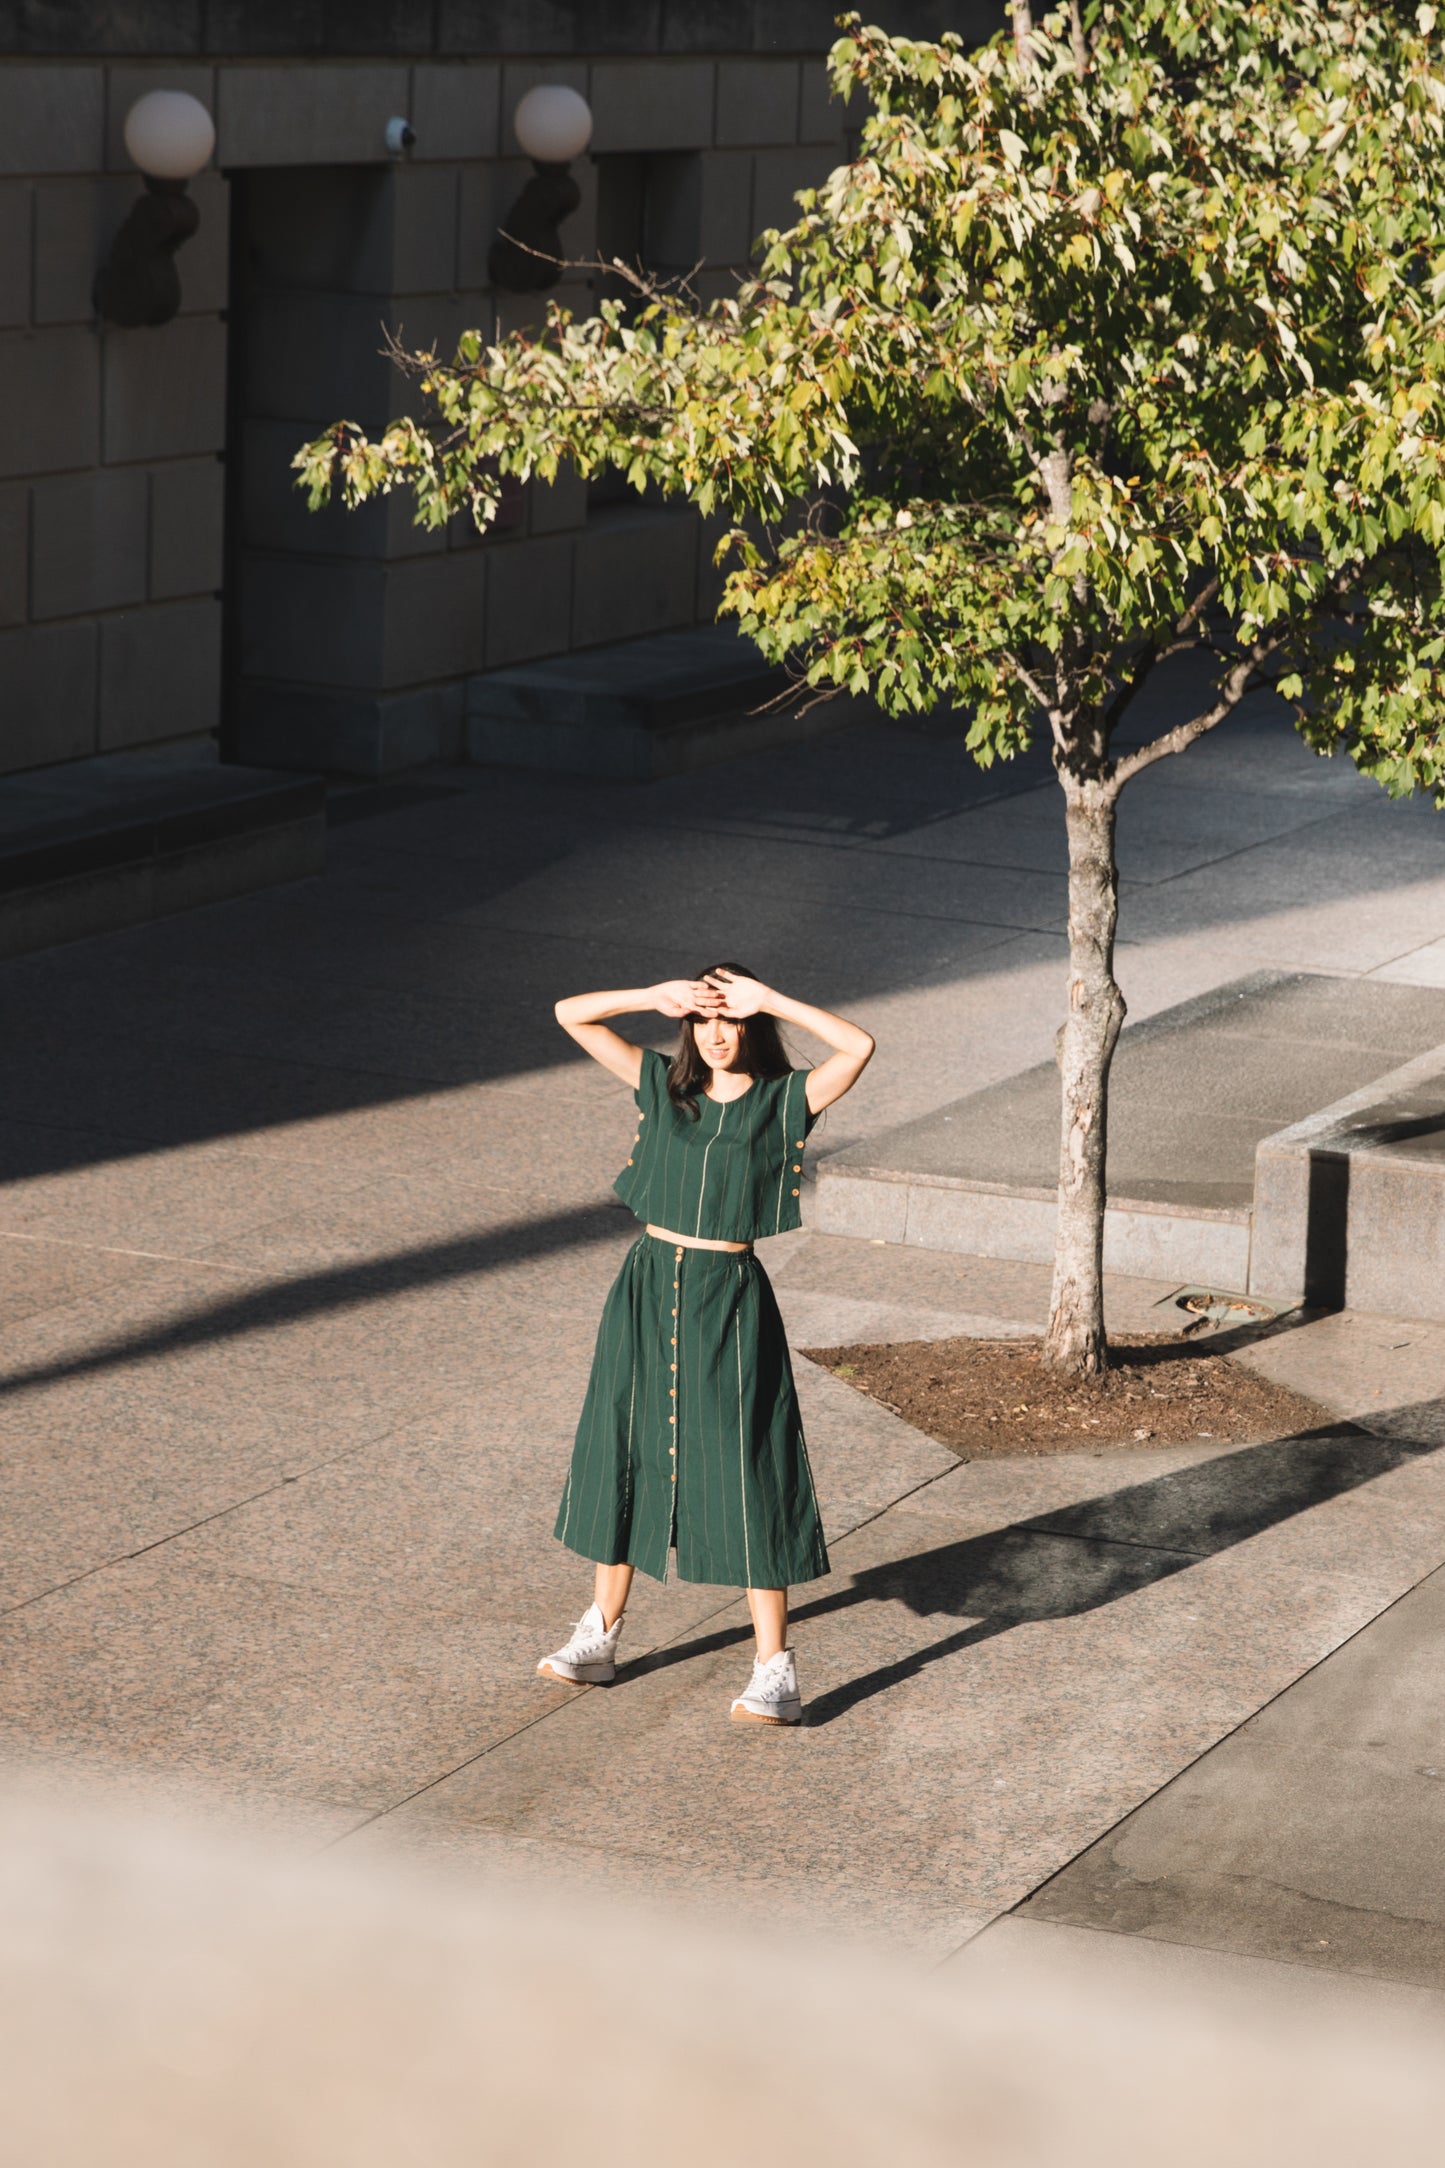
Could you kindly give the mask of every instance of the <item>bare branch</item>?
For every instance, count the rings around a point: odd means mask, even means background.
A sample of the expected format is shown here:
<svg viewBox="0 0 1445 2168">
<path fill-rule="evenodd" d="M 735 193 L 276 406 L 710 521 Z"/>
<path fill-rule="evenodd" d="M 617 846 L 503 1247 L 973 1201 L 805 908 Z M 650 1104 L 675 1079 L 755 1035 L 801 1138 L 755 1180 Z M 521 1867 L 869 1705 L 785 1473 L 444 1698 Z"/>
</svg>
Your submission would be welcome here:
<svg viewBox="0 0 1445 2168">
<path fill-rule="evenodd" d="M 1173 629 L 1176 639 L 1180 638 L 1195 624 L 1218 592 L 1219 581 L 1217 576 L 1207 582 L 1177 620 Z"/>
<path fill-rule="evenodd" d="M 700 302 L 691 282 L 705 266 L 705 259 L 698 259 L 689 271 L 677 273 L 661 279 L 638 264 L 633 266 L 620 257 L 604 262 L 599 258 L 595 263 L 568 264 L 565 268 L 604 271 L 619 276 L 647 299 L 665 306 L 675 305 L 678 300 L 685 297 L 694 315 L 700 313 Z"/>
<path fill-rule="evenodd" d="M 1105 713 L 1105 733 L 1110 736 L 1134 697 L 1160 665 L 1181 653 L 1194 652 L 1209 644 L 1197 630 L 1199 618 L 1218 590 L 1218 578 L 1207 582 L 1174 623 L 1173 636 L 1163 644 L 1150 640 L 1141 651 L 1135 666 L 1124 679 Z"/>
<path fill-rule="evenodd" d="M 1026 689 L 1042 708 L 1047 710 L 1049 706 L 1047 694 L 1038 680 L 1014 654 L 1005 651 L 1004 659 Z"/>
<path fill-rule="evenodd" d="M 1154 658 L 1155 665 L 1161 664 L 1182 653 L 1194 653 L 1203 648 L 1210 652 L 1219 652 L 1199 635 L 1195 634 L 1171 641 L 1159 648 Z"/>
<path fill-rule="evenodd" d="M 1180 752 L 1232 714 L 1251 687 L 1251 680 L 1261 664 L 1286 643 L 1284 633 L 1275 638 L 1256 643 L 1227 674 L 1215 705 L 1116 763 L 1109 778 L 1113 795 L 1142 770 L 1162 758 Z"/>
</svg>

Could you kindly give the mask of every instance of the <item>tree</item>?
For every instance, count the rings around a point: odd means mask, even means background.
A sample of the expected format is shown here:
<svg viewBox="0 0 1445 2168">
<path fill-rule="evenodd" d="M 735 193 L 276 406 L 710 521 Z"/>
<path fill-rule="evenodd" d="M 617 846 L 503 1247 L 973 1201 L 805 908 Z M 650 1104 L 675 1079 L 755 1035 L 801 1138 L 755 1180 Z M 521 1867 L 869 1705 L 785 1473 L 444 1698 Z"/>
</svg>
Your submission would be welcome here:
<svg viewBox="0 0 1445 2168">
<path fill-rule="evenodd" d="M 554 308 L 544 334 L 409 358 L 428 407 L 372 440 L 344 421 L 297 455 L 313 503 L 411 487 L 421 522 L 494 514 L 500 476 L 612 467 L 734 519 L 724 612 L 813 688 L 867 692 L 894 715 L 951 702 L 971 711 L 967 745 L 985 765 L 1045 735 L 1064 796 L 1069 858 L 1069 1004 L 1059 1040 L 1062 1098 L 1059 1220 L 1047 1357 L 1083 1375 L 1106 1366 L 1101 1281 L 1108 1073 L 1125 1009 L 1114 975 L 1116 806 L 1130 779 L 1223 723 L 1259 687 L 1273 687 L 1317 752 L 1344 753 L 1394 795 L 1445 792 L 1439 717 L 1445 635 L 1441 369 L 1445 356 L 1445 90 L 1435 13 L 1339 0 L 1080 0 L 1039 22 L 1012 0 L 1012 29 L 979 50 L 892 38 L 847 16 L 830 58 L 835 89 L 870 101 L 857 157 L 799 200 L 797 225 L 768 235 L 758 279 L 703 308 L 683 284 L 581 322 Z M 1119 728 L 1153 671 L 1183 652 L 1199 658 L 1207 687 L 1196 712 L 1151 742 L 1118 749 Z"/>
</svg>

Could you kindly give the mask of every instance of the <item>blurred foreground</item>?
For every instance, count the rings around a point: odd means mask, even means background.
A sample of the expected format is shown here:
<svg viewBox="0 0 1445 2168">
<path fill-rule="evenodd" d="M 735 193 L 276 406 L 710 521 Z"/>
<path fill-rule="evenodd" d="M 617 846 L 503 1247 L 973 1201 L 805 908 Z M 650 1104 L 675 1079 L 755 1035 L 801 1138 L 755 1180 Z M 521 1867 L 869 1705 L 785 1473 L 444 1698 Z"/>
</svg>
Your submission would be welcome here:
<svg viewBox="0 0 1445 2168">
<path fill-rule="evenodd" d="M 32 1784 L 0 1794 L 0 2159 L 33 2168 L 374 2168 L 638 2163 L 676 2158 L 706 2168 L 769 2153 L 792 2162 L 1008 2168 L 1337 2164 L 1432 2158 L 1445 2114 L 1445 2065 L 1428 2011 L 1278 1998 L 1269 1990 L 1127 1986 L 1080 1963 L 918 1971 L 839 1944 L 787 1942 L 677 1914 L 568 1895 L 564 1902 L 431 1871 L 268 1850 L 211 1819 L 59 1800 Z"/>
</svg>

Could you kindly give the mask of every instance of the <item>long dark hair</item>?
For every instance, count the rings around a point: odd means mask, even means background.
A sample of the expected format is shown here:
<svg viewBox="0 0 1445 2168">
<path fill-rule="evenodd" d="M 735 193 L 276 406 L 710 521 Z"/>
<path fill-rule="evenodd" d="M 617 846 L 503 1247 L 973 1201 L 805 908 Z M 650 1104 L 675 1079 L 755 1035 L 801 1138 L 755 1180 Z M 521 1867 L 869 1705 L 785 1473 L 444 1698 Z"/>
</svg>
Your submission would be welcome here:
<svg viewBox="0 0 1445 2168">
<path fill-rule="evenodd" d="M 788 1075 L 792 1065 L 774 1018 L 757 1014 L 739 1021 L 738 1069 L 758 1080 Z M 682 1019 L 678 1047 L 667 1072 L 667 1087 L 672 1103 L 694 1120 L 700 1118 L 697 1097 L 711 1079 L 712 1069 L 696 1047 L 693 1017 Z M 747 968 L 735 962 L 717 963 L 694 975 L 702 980 L 719 971 L 739 977 L 754 977 Z"/>
</svg>

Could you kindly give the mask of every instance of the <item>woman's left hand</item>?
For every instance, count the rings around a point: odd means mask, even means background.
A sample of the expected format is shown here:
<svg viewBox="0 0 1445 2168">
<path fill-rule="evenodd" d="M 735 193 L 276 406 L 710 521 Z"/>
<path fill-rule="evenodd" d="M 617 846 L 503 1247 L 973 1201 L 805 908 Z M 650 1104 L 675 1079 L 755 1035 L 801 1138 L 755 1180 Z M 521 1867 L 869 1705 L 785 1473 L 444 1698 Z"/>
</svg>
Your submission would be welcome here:
<svg viewBox="0 0 1445 2168">
<path fill-rule="evenodd" d="M 722 1013 L 729 1020 L 741 1020 L 760 1012 L 770 998 L 769 990 L 756 980 L 722 971 L 709 973 L 705 982 L 717 988 L 724 1001 Z"/>
</svg>

